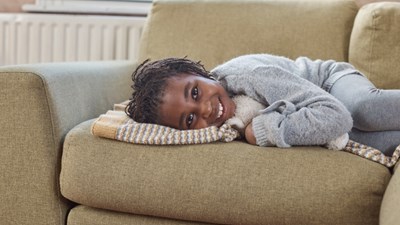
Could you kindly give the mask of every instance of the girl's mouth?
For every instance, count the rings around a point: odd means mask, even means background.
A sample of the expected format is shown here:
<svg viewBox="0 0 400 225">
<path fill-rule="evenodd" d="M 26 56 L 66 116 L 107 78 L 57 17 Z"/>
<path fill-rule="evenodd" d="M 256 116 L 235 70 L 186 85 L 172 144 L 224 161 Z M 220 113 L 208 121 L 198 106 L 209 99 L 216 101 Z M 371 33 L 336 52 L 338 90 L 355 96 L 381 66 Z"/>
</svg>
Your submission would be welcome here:
<svg viewBox="0 0 400 225">
<path fill-rule="evenodd" d="M 218 106 L 218 110 L 219 110 L 217 115 L 217 119 L 218 119 L 223 115 L 224 109 L 223 105 L 222 105 L 220 100 L 219 99 Z"/>
</svg>

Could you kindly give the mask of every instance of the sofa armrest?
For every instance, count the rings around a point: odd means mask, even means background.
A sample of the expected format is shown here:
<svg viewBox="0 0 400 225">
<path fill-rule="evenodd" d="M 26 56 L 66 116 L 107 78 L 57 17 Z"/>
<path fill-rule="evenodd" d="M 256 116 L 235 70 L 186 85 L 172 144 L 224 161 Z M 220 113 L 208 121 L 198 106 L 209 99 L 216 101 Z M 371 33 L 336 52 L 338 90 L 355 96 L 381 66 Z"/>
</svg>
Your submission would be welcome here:
<svg viewBox="0 0 400 225">
<path fill-rule="evenodd" d="M 65 224 L 65 216 L 69 207 L 67 201 L 62 199 L 59 190 L 59 178 L 62 143 L 67 132 L 76 125 L 86 120 L 94 118 L 112 108 L 113 104 L 127 99 L 130 95 L 130 76 L 135 66 L 133 62 L 123 61 L 107 61 L 103 62 L 83 62 L 53 63 L 30 65 L 21 65 L 0 67 L 0 168 L 2 172 L 0 178 L 0 224 Z"/>
<path fill-rule="evenodd" d="M 380 214 L 380 220 L 379 224 L 382 225 L 388 225 L 399 224 L 400 206 L 400 167 L 400 162 L 398 162 L 394 169 L 394 173 L 389 183 L 385 192 L 381 207 Z"/>
</svg>

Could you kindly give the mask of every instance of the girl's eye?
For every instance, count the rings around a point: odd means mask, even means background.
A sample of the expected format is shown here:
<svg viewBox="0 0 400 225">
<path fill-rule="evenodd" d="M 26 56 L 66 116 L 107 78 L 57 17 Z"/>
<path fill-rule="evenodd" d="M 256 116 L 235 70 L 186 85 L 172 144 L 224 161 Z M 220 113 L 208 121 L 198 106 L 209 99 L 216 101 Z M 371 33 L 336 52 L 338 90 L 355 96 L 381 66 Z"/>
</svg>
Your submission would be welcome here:
<svg viewBox="0 0 400 225">
<path fill-rule="evenodd" d="M 188 129 L 190 128 L 194 120 L 194 113 L 190 113 L 187 117 L 186 124 Z M 196 101 L 197 100 L 199 96 L 198 97 L 199 92 L 198 94 L 198 89 L 199 88 L 195 87 L 191 90 L 191 93 L 192 99 Z"/>
<path fill-rule="evenodd" d="M 198 96 L 198 89 L 199 88 L 195 87 L 192 89 L 192 93 L 191 94 L 193 99 L 196 100 L 197 100 Z"/>
<path fill-rule="evenodd" d="M 187 122 L 186 126 L 187 124 L 187 128 L 190 128 L 191 124 L 193 123 L 194 115 L 193 113 L 190 113 L 187 118 L 186 124 Z"/>
</svg>

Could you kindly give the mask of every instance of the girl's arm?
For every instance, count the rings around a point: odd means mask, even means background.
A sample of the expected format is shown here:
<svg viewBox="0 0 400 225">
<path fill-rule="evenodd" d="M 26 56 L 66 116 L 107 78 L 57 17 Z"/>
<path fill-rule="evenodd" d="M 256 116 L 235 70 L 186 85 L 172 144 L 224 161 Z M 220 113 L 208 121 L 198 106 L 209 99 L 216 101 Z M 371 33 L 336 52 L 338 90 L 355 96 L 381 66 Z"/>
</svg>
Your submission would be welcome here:
<svg viewBox="0 0 400 225">
<path fill-rule="evenodd" d="M 252 127 L 252 123 L 251 123 L 247 125 L 245 129 L 245 138 L 248 143 L 254 145 L 256 145 L 256 140 Z"/>
<path fill-rule="evenodd" d="M 352 127 L 352 119 L 350 114 L 344 106 L 331 95 L 312 83 L 280 67 L 259 65 L 251 68 L 241 68 L 234 70 L 229 69 L 231 75 L 224 75 L 219 77 L 221 82 L 227 90 L 234 94 L 244 94 L 249 96 L 260 102 L 271 104 L 261 114 L 252 120 L 252 130 L 256 139 L 257 145 L 264 146 L 268 146 L 289 147 L 293 145 L 322 145 L 345 133 L 349 132 Z M 218 76 L 218 69 L 214 71 Z"/>
</svg>

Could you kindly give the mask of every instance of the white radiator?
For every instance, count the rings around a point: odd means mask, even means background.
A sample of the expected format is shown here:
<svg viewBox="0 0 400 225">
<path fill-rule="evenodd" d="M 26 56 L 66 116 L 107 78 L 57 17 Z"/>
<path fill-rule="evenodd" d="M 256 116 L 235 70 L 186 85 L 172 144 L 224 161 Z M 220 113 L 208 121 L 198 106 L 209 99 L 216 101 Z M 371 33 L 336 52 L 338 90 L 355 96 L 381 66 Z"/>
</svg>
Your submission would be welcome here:
<svg viewBox="0 0 400 225">
<path fill-rule="evenodd" d="M 136 60 L 137 56 L 140 36 L 146 17 L 118 16 L 73 15 L 53 14 L 12 14 L 0 13 L 0 65 L 20 64 L 46 62 L 75 61 L 108 60 L 121 59 Z"/>
</svg>

